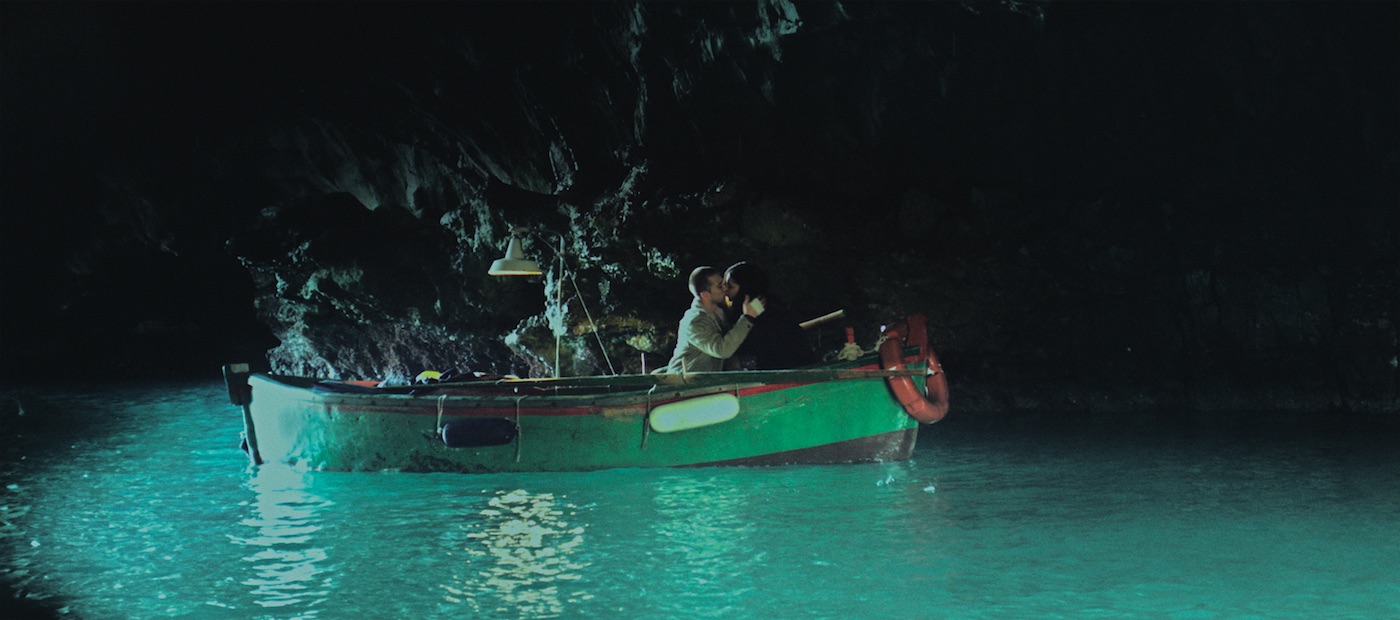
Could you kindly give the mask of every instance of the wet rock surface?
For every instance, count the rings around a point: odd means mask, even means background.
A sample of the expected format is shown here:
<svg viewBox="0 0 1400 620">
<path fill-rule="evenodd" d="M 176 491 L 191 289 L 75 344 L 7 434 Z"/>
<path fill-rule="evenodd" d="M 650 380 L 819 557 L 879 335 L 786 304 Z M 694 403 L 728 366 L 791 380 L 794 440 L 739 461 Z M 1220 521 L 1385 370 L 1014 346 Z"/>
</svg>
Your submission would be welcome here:
<svg viewBox="0 0 1400 620">
<path fill-rule="evenodd" d="M 761 263 L 799 315 L 845 310 L 862 346 L 873 346 L 881 323 L 925 312 L 958 409 L 1290 409 L 1395 410 L 1400 407 L 1400 135 L 1396 5 L 1387 3 L 762 3 L 505 3 L 354 5 L 329 12 L 299 5 L 185 9 L 5 6 L 4 365 L 7 377 L 155 376 L 243 359 L 283 373 L 406 380 L 426 369 L 529 375 L 634 372 L 666 363 L 688 295 L 683 278 L 697 264 Z M 546 275 L 505 279 L 485 275 L 516 226 Z M 824 352 L 840 347 L 842 323 L 812 334 Z"/>
</svg>

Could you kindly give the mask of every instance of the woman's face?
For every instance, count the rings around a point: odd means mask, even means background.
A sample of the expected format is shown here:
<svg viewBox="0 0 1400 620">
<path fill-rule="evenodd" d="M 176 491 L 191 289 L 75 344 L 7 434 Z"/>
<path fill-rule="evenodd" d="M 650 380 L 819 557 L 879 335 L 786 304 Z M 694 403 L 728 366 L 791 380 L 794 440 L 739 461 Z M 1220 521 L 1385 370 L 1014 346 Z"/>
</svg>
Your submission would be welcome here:
<svg viewBox="0 0 1400 620">
<path fill-rule="evenodd" d="M 731 305 L 742 302 L 741 294 L 741 286 L 732 278 L 730 274 L 726 274 L 724 281 L 724 292 Z"/>
</svg>

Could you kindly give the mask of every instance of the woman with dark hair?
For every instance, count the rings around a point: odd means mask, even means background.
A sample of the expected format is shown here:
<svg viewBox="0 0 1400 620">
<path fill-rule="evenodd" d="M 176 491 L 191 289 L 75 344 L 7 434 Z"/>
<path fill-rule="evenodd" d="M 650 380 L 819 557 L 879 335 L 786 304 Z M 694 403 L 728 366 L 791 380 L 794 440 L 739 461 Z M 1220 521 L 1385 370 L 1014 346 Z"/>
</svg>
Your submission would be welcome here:
<svg viewBox="0 0 1400 620">
<path fill-rule="evenodd" d="M 762 315 L 753 320 L 753 328 L 733 356 L 741 368 L 759 370 L 794 368 L 816 363 L 817 359 L 796 317 L 781 299 L 770 292 L 768 275 L 755 264 L 742 261 L 731 266 L 726 270 L 724 279 L 725 295 L 729 302 L 729 313 L 742 312 L 739 303 L 747 297 L 753 299 L 763 298 L 764 308 Z"/>
</svg>

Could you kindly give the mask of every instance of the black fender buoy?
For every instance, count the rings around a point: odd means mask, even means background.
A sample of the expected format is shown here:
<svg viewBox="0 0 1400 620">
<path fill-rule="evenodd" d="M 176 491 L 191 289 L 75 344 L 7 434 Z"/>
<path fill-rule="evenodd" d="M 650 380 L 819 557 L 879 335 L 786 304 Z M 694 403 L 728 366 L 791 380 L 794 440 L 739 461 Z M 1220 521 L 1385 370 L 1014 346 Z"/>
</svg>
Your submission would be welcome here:
<svg viewBox="0 0 1400 620">
<path fill-rule="evenodd" d="M 502 418 L 480 418 L 449 421 L 442 425 L 441 437 L 446 446 L 453 448 L 498 446 L 511 443 L 518 435 L 519 429 L 513 420 Z"/>
</svg>

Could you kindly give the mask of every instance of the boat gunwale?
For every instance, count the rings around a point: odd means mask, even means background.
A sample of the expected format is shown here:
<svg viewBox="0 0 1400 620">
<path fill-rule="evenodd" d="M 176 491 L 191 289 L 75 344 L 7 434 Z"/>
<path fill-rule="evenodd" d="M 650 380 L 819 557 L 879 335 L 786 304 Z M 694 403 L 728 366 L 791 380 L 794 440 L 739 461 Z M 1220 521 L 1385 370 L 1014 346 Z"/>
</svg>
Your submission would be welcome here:
<svg viewBox="0 0 1400 620">
<path fill-rule="evenodd" d="M 347 407 L 363 412 L 433 415 L 452 409 L 448 415 L 479 415 L 507 410 L 516 415 L 596 415 L 601 408 L 620 412 L 633 409 L 641 411 L 672 402 L 718 393 L 731 392 L 741 398 L 764 393 L 798 388 L 835 381 L 885 380 L 892 377 L 924 375 L 925 369 L 915 368 L 895 370 L 862 368 L 827 368 L 768 371 L 729 371 L 685 374 L 676 376 L 679 381 L 655 375 L 618 375 L 569 378 L 574 383 L 562 385 L 557 379 L 521 379 L 508 382 L 492 381 L 477 384 L 444 383 L 415 386 L 415 394 L 390 391 L 324 391 L 315 389 L 321 380 L 259 373 L 255 376 L 301 395 L 308 402 L 324 406 Z M 560 390 L 579 389 L 579 380 L 587 380 L 583 387 L 596 389 L 618 379 L 635 381 L 642 379 L 651 381 L 619 391 L 562 394 Z M 514 394 L 482 393 L 502 389 L 515 389 Z M 522 387 L 534 392 L 520 392 Z"/>
<path fill-rule="evenodd" d="M 622 391 L 636 391 L 657 386 L 679 387 L 688 385 L 703 386 L 730 383 L 803 383 L 873 377 L 885 378 L 922 375 L 924 371 L 908 369 L 901 370 L 881 368 L 881 359 L 876 353 L 869 353 L 853 360 L 799 368 L 760 370 L 731 370 L 683 373 L 654 373 L 525 378 L 509 376 L 486 379 L 369 387 L 362 382 L 276 373 L 250 373 L 266 377 L 288 386 L 308 389 L 319 383 L 358 384 L 374 392 L 332 392 L 328 393 L 424 396 L 419 392 L 446 389 L 533 388 L 539 390 L 556 390 L 586 388 L 618 388 Z M 906 364 L 924 361 L 918 347 L 908 346 L 902 351 Z"/>
</svg>

